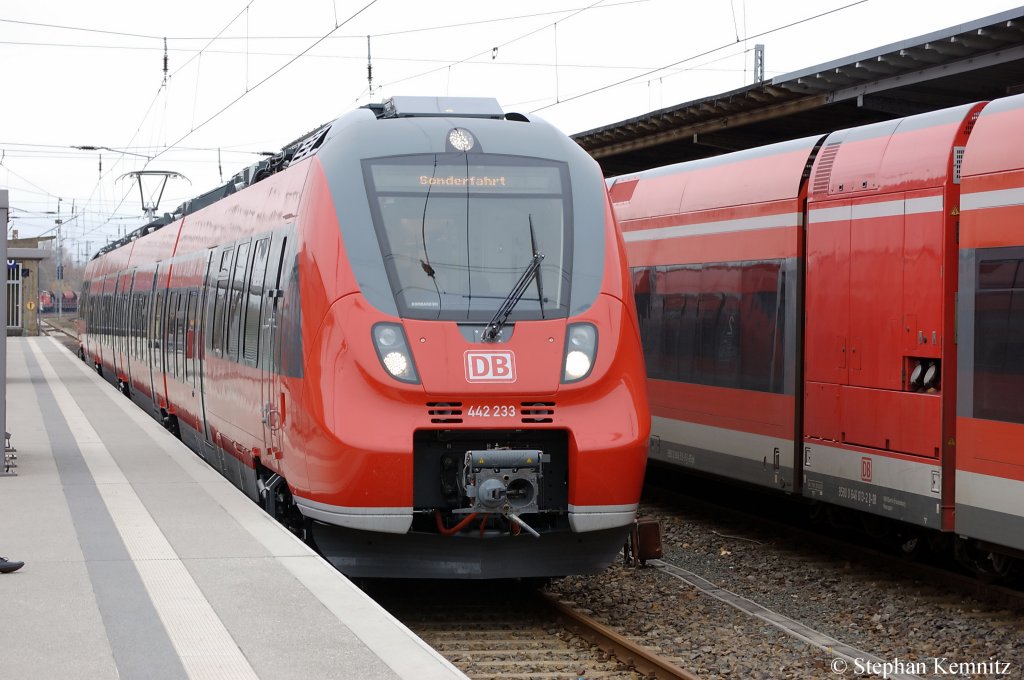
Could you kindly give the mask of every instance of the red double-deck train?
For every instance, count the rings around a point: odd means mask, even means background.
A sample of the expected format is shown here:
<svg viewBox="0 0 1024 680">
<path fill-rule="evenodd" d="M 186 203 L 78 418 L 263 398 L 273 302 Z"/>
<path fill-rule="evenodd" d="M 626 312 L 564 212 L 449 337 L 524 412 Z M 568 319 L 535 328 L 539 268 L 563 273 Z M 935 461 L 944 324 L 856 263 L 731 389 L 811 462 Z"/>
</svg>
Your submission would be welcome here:
<svg viewBox="0 0 1024 680">
<path fill-rule="evenodd" d="M 622 545 L 637 508 L 650 435 L 640 343 L 625 254 L 598 165 L 552 125 L 517 114 L 505 114 L 494 100 L 401 97 L 351 112 L 288 146 L 283 152 L 102 251 L 88 266 L 80 310 L 82 357 L 266 509 L 312 540 L 325 557 L 346 574 L 363 577 L 487 578 L 542 577 L 600 570 Z"/>
<path fill-rule="evenodd" d="M 640 318 L 653 416 L 651 459 L 862 511 L 874 531 L 886 523 L 907 550 L 922 544 L 923 537 L 952 542 L 960 559 L 981 571 L 1007 574 L 1024 554 L 1024 328 L 1024 164 L 1024 97 L 1014 96 L 841 131 L 615 178 L 609 182 L 614 208 L 624 233 Z"/>
</svg>

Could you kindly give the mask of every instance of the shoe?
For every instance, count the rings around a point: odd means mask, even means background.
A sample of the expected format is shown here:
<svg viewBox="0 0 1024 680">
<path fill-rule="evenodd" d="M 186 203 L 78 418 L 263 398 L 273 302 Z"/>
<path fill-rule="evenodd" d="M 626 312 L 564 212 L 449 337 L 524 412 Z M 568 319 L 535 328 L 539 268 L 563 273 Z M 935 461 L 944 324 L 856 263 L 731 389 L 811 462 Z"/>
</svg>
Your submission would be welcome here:
<svg viewBox="0 0 1024 680">
<path fill-rule="evenodd" d="M 0 573 L 12 573 L 24 566 L 24 561 L 11 561 L 6 558 L 0 557 Z"/>
</svg>

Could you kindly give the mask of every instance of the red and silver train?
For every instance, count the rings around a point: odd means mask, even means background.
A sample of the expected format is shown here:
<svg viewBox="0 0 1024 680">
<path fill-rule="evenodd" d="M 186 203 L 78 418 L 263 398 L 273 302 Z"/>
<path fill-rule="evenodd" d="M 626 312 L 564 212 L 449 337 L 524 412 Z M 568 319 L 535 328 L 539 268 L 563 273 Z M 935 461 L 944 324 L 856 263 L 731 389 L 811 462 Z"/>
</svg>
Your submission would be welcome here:
<svg viewBox="0 0 1024 680">
<path fill-rule="evenodd" d="M 598 164 L 548 123 L 502 111 L 495 100 L 396 96 L 381 106 L 362 107 L 303 137 L 279 154 L 101 252 L 88 266 L 80 310 L 82 356 L 243 491 L 306 537 L 342 572 L 357 577 L 533 578 L 601 570 L 622 546 L 638 506 L 650 431 L 641 348 L 625 253 Z"/>
<path fill-rule="evenodd" d="M 612 202 L 626 241 L 646 358 L 652 419 L 651 459 L 862 511 L 874 529 L 883 517 L 907 550 L 925 538 L 953 541 L 959 557 L 979 570 L 1006 574 L 1024 552 L 1024 336 L 1024 146 L 1024 97 L 1019 96 L 924 114 L 610 179 Z"/>
</svg>

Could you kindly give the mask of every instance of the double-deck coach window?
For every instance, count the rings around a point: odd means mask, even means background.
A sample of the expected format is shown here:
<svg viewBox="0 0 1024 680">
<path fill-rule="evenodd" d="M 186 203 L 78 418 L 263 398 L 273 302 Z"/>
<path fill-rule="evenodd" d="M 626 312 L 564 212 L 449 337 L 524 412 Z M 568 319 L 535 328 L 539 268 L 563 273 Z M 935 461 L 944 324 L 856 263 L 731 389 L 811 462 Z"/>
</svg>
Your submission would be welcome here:
<svg viewBox="0 0 1024 680">
<path fill-rule="evenodd" d="M 781 260 L 648 267 L 633 269 L 634 293 L 637 304 L 648 377 L 704 385 L 780 393 L 784 392 L 785 306 L 786 271 Z"/>
<path fill-rule="evenodd" d="M 1024 252 L 1019 248 L 994 250 L 984 254 L 979 249 L 974 324 L 974 368 L 973 413 L 974 417 L 1018 423 L 1024 423 L 1024 400 L 1019 399 L 1024 384 Z"/>
</svg>

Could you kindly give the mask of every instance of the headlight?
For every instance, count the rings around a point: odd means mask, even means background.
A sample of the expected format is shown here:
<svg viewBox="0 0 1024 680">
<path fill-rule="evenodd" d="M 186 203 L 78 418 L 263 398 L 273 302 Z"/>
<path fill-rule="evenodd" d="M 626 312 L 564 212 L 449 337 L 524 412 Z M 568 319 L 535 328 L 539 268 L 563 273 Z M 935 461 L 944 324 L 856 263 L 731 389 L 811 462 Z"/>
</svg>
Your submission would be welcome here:
<svg viewBox="0 0 1024 680">
<path fill-rule="evenodd" d="M 391 323 L 381 323 L 375 325 L 372 330 L 375 348 L 382 365 L 389 374 L 398 380 L 409 383 L 420 383 L 403 329 L 400 325 Z"/>
<path fill-rule="evenodd" d="M 596 353 L 597 337 L 597 331 L 595 326 L 589 323 L 575 323 L 568 326 L 566 335 L 563 376 L 562 383 L 569 383 L 578 381 L 586 377 L 591 372 Z"/>
</svg>

